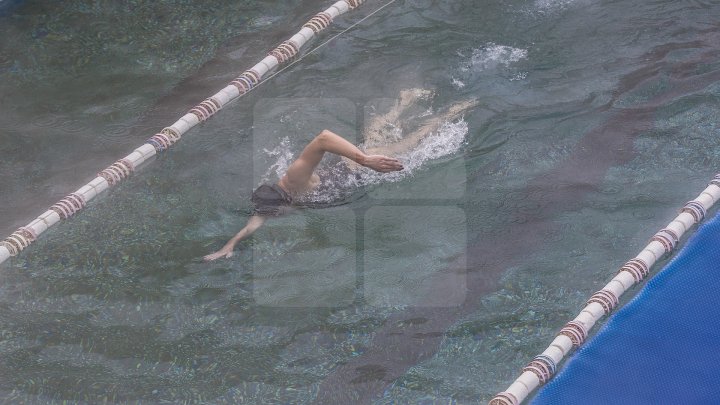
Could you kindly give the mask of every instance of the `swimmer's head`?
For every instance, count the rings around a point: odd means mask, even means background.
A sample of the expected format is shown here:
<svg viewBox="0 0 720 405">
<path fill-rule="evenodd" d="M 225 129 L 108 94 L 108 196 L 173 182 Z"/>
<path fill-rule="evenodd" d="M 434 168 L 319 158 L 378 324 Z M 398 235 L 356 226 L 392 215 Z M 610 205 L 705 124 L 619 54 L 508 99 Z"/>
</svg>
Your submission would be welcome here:
<svg viewBox="0 0 720 405">
<path fill-rule="evenodd" d="M 256 189 L 252 195 L 252 201 L 255 206 L 253 213 L 257 215 L 266 216 L 278 216 L 289 212 L 292 199 L 287 192 L 277 185 L 263 184 Z"/>
</svg>

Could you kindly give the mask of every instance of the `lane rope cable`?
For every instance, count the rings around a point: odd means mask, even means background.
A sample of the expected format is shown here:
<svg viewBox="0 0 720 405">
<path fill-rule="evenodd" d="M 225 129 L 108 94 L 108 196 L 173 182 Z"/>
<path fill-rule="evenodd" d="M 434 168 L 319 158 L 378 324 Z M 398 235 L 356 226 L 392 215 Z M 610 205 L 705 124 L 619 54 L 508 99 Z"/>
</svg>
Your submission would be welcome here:
<svg viewBox="0 0 720 405">
<path fill-rule="evenodd" d="M 300 57 L 296 58 L 303 46 L 332 23 L 335 18 L 362 5 L 366 0 L 339 0 L 325 10 L 318 13 L 303 25 L 299 32 L 270 51 L 265 58 L 233 80 L 224 88 L 191 109 L 173 124 L 161 130 L 127 156 L 117 161 L 98 173 L 96 177 L 76 191 L 64 197 L 27 225 L 19 228 L 9 236 L 0 242 L 0 263 L 20 253 L 36 240 L 41 234 L 62 220 L 66 220 L 84 208 L 88 202 L 109 188 L 118 184 L 129 177 L 143 163 L 155 155 L 165 151 L 181 139 L 182 135 L 195 126 L 208 119 L 223 108 L 301 61 L 397 1 L 390 0 L 376 10 L 325 41 Z M 285 66 L 273 72 L 280 64 Z M 263 78 L 267 73 L 271 73 L 267 78 Z"/>
</svg>

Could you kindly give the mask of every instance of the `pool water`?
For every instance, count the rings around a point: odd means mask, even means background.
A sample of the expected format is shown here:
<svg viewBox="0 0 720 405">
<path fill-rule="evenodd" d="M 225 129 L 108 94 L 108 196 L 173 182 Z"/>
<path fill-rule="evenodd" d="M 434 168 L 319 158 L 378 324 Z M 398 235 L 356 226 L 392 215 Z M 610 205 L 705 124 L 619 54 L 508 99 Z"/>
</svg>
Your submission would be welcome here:
<svg viewBox="0 0 720 405">
<path fill-rule="evenodd" d="M 397 2 L 353 28 L 185 135 L 182 141 L 70 219 L 48 231 L 24 253 L 0 266 L 0 403 L 34 403 L 461 404 L 483 403 L 510 384 L 528 361 L 544 349 L 564 323 L 690 199 L 696 196 L 717 171 L 720 136 L 720 2 L 711 0 L 600 1 L 592 0 L 441 1 L 406 0 Z M 0 8 L 0 231 L 7 236 L 226 84 L 330 3 L 325 1 L 217 1 L 210 8 L 191 1 L 124 2 L 75 0 L 60 2 L 24 1 Z M 249 240 L 239 244 L 233 258 L 210 263 L 201 261 L 242 227 L 251 211 L 250 193 L 262 180 L 273 180 L 314 135 L 325 127 L 359 143 L 365 126 L 409 88 L 432 88 L 429 113 L 474 97 L 480 106 L 444 126 L 416 151 L 402 156 L 410 170 L 396 177 L 364 177 L 322 209 L 305 209 L 268 223 Z M 339 18 L 311 47 L 351 26 L 386 2 L 368 0 L 362 7 Z"/>
</svg>

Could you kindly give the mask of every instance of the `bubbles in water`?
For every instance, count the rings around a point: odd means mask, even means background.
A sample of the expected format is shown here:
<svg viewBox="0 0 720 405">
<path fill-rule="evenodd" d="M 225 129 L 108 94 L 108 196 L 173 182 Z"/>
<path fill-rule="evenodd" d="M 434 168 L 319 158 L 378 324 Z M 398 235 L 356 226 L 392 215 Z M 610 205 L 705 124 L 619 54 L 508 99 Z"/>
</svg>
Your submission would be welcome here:
<svg viewBox="0 0 720 405">
<path fill-rule="evenodd" d="M 507 67 L 512 63 L 527 58 L 527 50 L 497 44 L 490 42 L 483 47 L 478 49 L 474 49 L 472 55 L 468 64 L 460 69 L 465 71 L 470 70 L 487 70 L 503 66 Z"/>
<path fill-rule="evenodd" d="M 293 160 L 293 154 L 291 150 L 290 139 L 286 135 L 276 147 L 270 150 L 266 149 L 263 150 L 268 156 L 277 158 L 275 162 L 271 165 L 263 176 L 261 180 L 262 183 L 271 182 L 271 178 L 274 171 L 276 179 L 280 179 L 285 173 Z"/>
<path fill-rule="evenodd" d="M 527 76 L 527 72 L 521 72 L 514 75 L 510 78 L 510 81 L 517 81 L 524 80 Z"/>
<path fill-rule="evenodd" d="M 541 17 L 558 13 L 563 12 L 571 6 L 576 4 L 582 1 L 586 3 L 590 3 L 590 0 L 534 0 L 528 5 L 518 9 L 519 12 L 530 17 Z"/>
<path fill-rule="evenodd" d="M 459 65 L 459 77 L 452 77 L 451 80 L 454 87 L 458 89 L 464 88 L 468 81 L 472 81 L 474 76 L 483 72 L 494 71 L 507 68 L 512 64 L 527 58 L 528 50 L 489 42 L 480 48 L 473 49 L 470 55 L 460 52 L 457 54 L 465 60 Z M 517 74 L 510 76 L 511 81 L 514 77 L 517 81 Z"/>
<path fill-rule="evenodd" d="M 411 174 L 422 166 L 426 162 L 444 157 L 452 154 L 460 150 L 465 140 L 465 136 L 468 132 L 468 124 L 463 118 L 455 122 L 444 122 L 437 131 L 421 141 L 417 147 L 405 154 L 397 156 L 403 163 L 406 170 L 386 174 L 375 172 L 368 169 L 363 170 L 363 177 L 368 180 L 366 184 L 374 184 L 386 181 L 397 181 Z"/>
<path fill-rule="evenodd" d="M 571 4 L 575 2 L 575 0 L 535 0 L 535 8 L 542 12 L 546 12 L 558 10 L 562 10 Z"/>
<path fill-rule="evenodd" d="M 461 81 L 456 78 L 452 78 L 452 83 L 455 88 L 460 89 L 464 88 L 466 86 L 464 82 Z"/>
</svg>

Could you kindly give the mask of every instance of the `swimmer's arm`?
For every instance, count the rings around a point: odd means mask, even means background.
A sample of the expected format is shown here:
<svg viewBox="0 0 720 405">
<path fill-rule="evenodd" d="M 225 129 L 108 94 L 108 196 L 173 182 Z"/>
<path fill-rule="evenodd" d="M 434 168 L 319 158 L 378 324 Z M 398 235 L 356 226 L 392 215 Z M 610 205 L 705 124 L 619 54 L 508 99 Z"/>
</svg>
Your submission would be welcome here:
<svg viewBox="0 0 720 405">
<path fill-rule="evenodd" d="M 265 220 L 265 217 L 257 215 L 252 215 L 245 227 L 241 230 L 220 249 L 215 253 L 204 256 L 204 261 L 212 261 L 222 257 L 229 258 L 233 256 L 233 251 L 237 243 L 253 234 L 258 229 L 262 226 Z"/>
<path fill-rule="evenodd" d="M 324 152 L 330 152 L 347 158 L 359 164 L 380 172 L 398 171 L 403 169 L 402 164 L 396 159 L 380 155 L 369 155 L 362 152 L 359 148 L 338 135 L 328 130 L 323 130 L 316 139 L 320 145 L 320 149 Z"/>
</svg>

